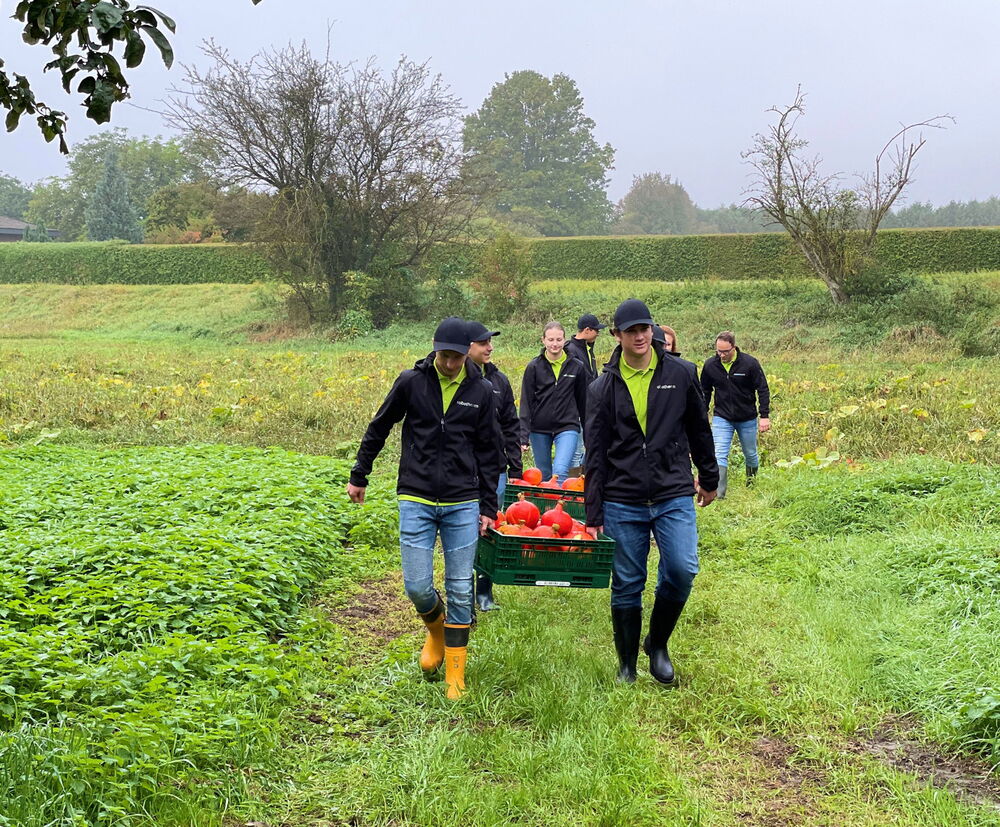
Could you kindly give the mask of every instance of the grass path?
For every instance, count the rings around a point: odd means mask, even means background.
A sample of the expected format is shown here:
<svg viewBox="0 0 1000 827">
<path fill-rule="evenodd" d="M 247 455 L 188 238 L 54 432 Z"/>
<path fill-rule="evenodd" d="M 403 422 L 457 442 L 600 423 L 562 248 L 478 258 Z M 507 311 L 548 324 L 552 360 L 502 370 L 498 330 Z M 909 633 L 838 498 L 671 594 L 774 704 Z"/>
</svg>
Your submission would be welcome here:
<svg viewBox="0 0 1000 827">
<path fill-rule="evenodd" d="M 320 608 L 343 629 L 328 657 L 347 668 L 317 685 L 314 706 L 297 714 L 285 768 L 261 781 L 257 792 L 268 801 L 244 810 L 245 821 L 272 825 L 419 824 L 992 825 L 1000 824 L 997 786 L 971 778 L 988 766 L 956 762 L 940 770 L 957 774 L 948 791 L 929 782 L 918 763 L 893 765 L 892 737 L 902 749 L 941 732 L 945 717 L 932 711 L 937 690 L 933 674 L 906 696 L 904 682 L 894 697 L 891 672 L 909 657 L 939 657 L 905 638 L 909 621 L 895 583 L 882 571 L 882 590 L 873 589 L 865 566 L 836 580 L 824 579 L 822 563 L 852 544 L 836 537 L 799 541 L 797 560 L 764 561 L 751 536 L 774 542 L 762 526 L 788 519 L 773 499 L 789 490 L 755 493 L 738 492 L 703 520 L 703 569 L 672 646 L 683 684 L 678 691 L 662 691 L 643 670 L 635 687 L 616 685 L 606 592 L 498 587 L 502 610 L 482 617 L 470 648 L 470 694 L 457 705 L 445 701 L 442 684 L 424 682 L 414 661 L 420 637 L 397 578 L 366 584 L 356 596 L 330 596 Z M 983 628 L 952 636 L 946 646 L 973 651 L 992 625 L 989 602 Z M 926 755 L 946 762 L 949 749 L 934 745 Z M 976 680 L 991 681 L 996 667 L 984 663 Z M 808 493 L 818 496 L 843 483 L 833 480 Z M 960 793 L 960 782 L 968 775 L 972 795 Z"/>
</svg>

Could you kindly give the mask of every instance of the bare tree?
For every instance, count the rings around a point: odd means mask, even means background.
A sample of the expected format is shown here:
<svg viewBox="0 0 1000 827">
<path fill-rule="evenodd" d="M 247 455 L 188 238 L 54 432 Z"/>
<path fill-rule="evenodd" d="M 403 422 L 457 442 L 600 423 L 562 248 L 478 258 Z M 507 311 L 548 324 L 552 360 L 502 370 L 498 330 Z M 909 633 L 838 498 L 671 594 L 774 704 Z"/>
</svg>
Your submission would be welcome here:
<svg viewBox="0 0 1000 827">
<path fill-rule="evenodd" d="M 873 173 L 858 176 L 854 188 L 846 186 L 842 174 L 825 175 L 820 169 L 821 159 L 803 157 L 809 143 L 796 133 L 797 120 L 805 113 L 804 94 L 799 87 L 792 105 L 768 109 L 777 116 L 777 122 L 765 133 L 755 134 L 752 147 L 741 156 L 756 170 L 744 205 L 760 210 L 787 231 L 814 271 L 826 283 L 834 303 L 842 304 L 850 301 L 849 282 L 872 261 L 879 226 L 892 206 L 912 181 L 913 160 L 927 141 L 918 130 L 922 127 L 942 128 L 944 120 L 955 121 L 950 115 L 941 115 L 901 127 L 886 143 L 876 156 Z"/>
<path fill-rule="evenodd" d="M 461 105 L 439 76 L 431 76 L 427 66 L 403 59 L 386 75 L 371 60 L 361 66 L 345 66 L 313 55 L 305 45 L 260 54 L 242 63 L 210 41 L 203 50 L 215 63 L 206 71 L 187 67 L 186 90 L 175 90 L 167 114 L 168 122 L 189 132 L 220 180 L 274 193 L 276 204 L 255 238 L 265 242 L 279 269 L 302 297 L 311 296 L 309 311 L 314 319 L 325 314 L 337 315 L 344 308 L 345 272 L 361 270 L 388 280 L 399 267 L 417 264 L 433 245 L 456 238 L 466 230 L 489 179 L 479 173 L 461 148 Z M 318 302 L 318 286 L 324 295 Z"/>
</svg>

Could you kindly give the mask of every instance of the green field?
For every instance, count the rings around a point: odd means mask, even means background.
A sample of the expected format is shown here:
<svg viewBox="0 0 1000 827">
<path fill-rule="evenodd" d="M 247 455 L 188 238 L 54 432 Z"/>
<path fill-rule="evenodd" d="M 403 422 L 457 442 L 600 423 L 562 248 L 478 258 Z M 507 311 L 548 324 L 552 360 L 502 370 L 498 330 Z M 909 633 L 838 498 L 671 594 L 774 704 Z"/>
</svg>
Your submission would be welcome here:
<svg viewBox="0 0 1000 827">
<path fill-rule="evenodd" d="M 418 623 L 402 593 L 396 559 L 393 442 L 375 468 L 377 479 L 365 508 L 350 506 L 342 489 L 357 440 L 395 375 L 427 352 L 433 324 L 399 325 L 359 339 L 283 325 L 279 291 L 259 286 L 124 287 L 0 286 L 0 583 L 0 714 L 0 825 L 53 825 L 618 824 L 1000 825 L 1000 700 L 1000 400 L 995 381 L 1000 274 L 922 279 L 901 294 L 834 311 L 812 282 L 538 283 L 522 323 L 502 327 L 495 358 L 515 382 L 536 349 L 538 323 L 552 315 L 568 323 L 586 309 L 604 315 L 629 294 L 646 298 L 692 360 L 707 357 L 715 331 L 731 327 L 768 370 L 774 401 L 773 431 L 764 438 L 761 481 L 700 512 L 702 571 L 671 648 L 682 676 L 679 691 L 662 692 L 644 672 L 633 687 L 615 685 L 607 591 L 497 587 L 501 611 L 482 617 L 470 645 L 468 697 L 454 704 L 417 669 Z M 842 457 L 826 469 L 809 467 L 817 449 Z"/>
</svg>

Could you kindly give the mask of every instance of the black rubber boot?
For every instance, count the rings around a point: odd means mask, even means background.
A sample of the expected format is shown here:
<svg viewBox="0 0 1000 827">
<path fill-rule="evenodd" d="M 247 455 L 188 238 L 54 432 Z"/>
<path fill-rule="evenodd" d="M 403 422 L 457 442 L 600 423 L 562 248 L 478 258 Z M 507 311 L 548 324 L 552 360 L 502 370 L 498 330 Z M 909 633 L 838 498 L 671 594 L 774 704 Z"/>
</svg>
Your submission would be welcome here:
<svg viewBox="0 0 1000 827">
<path fill-rule="evenodd" d="M 728 466 L 719 466 L 719 474 L 720 472 L 719 482 L 717 490 L 717 499 L 722 499 L 726 496 L 728 481 Z"/>
<path fill-rule="evenodd" d="M 746 486 L 750 487 L 754 484 L 756 476 L 758 472 L 758 467 L 746 466 Z"/>
<path fill-rule="evenodd" d="M 634 607 L 618 608 L 612 607 L 612 621 L 614 636 L 614 641 L 619 661 L 619 668 L 616 679 L 621 682 L 632 683 L 636 682 L 636 673 L 637 661 L 642 624 L 642 607 Z"/>
<path fill-rule="evenodd" d="M 657 596 L 650 617 L 650 630 L 643 643 L 643 649 L 650 659 L 650 675 L 660 683 L 669 686 L 675 685 L 675 671 L 668 652 L 667 644 L 684 607 L 684 603 Z"/>
<path fill-rule="evenodd" d="M 495 602 L 493 594 L 493 581 L 489 576 L 480 574 L 477 578 L 475 602 L 476 606 L 479 610 L 484 612 L 499 609 L 499 605 Z"/>
</svg>

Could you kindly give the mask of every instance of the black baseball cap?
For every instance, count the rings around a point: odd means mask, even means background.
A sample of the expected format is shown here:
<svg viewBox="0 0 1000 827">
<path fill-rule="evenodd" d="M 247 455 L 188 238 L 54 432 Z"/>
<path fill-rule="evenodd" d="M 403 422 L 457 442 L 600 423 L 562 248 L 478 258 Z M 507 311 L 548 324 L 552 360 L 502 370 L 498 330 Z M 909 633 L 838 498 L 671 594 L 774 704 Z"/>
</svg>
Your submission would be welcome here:
<svg viewBox="0 0 1000 827">
<path fill-rule="evenodd" d="M 665 345 L 666 343 L 666 337 L 665 333 L 660 326 L 654 324 L 652 328 L 652 339 Z"/>
<path fill-rule="evenodd" d="M 614 313 L 614 329 L 619 330 L 626 330 L 633 326 L 643 324 L 656 325 L 646 304 L 638 299 L 630 298 L 621 303 Z"/>
<path fill-rule="evenodd" d="M 468 334 L 468 323 L 458 317 L 450 317 L 445 319 L 440 323 L 435 331 L 433 339 L 433 348 L 435 352 L 446 350 L 454 351 L 463 354 L 468 354 L 470 340 Z"/>
<path fill-rule="evenodd" d="M 595 315 L 591 314 L 583 314 L 578 321 L 578 330 L 582 331 L 587 328 L 598 330 L 604 329 L 608 326 L 601 323 Z"/>
<path fill-rule="evenodd" d="M 491 331 L 484 325 L 477 321 L 470 321 L 466 323 L 468 327 L 467 337 L 470 342 L 480 342 L 502 334 L 498 331 Z"/>
</svg>

